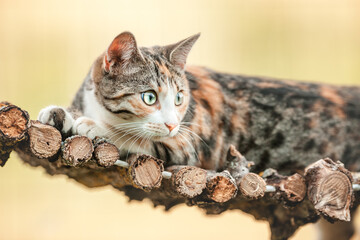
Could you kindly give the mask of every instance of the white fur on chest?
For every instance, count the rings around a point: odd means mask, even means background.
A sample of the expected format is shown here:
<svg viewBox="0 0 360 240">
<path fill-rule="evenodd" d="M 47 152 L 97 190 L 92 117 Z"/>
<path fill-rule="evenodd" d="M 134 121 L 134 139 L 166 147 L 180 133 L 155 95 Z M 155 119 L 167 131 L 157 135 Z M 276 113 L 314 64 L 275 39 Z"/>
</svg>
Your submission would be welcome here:
<svg viewBox="0 0 360 240">
<path fill-rule="evenodd" d="M 103 106 L 97 100 L 93 90 L 84 90 L 84 111 L 83 109 L 84 116 L 91 118 L 99 126 L 104 129 L 105 135 L 108 139 L 120 149 L 121 155 L 126 157 L 131 153 L 139 153 L 153 155 L 156 153 L 151 140 L 141 140 L 135 141 L 137 137 L 131 134 L 127 135 L 123 132 L 116 133 L 117 129 L 116 126 L 125 122 L 122 118 L 120 118 L 115 114 L 110 112 Z M 190 138 L 184 141 L 184 137 L 179 136 L 175 136 L 170 138 L 165 142 L 174 149 L 172 155 L 174 162 L 181 162 L 183 155 L 182 151 L 186 151 L 191 154 L 188 164 L 193 165 L 198 162 L 197 156 L 193 153 L 197 151 L 191 146 Z M 165 105 L 163 109 L 164 113 L 162 115 L 168 118 L 176 118 L 176 115 L 166 114 L 169 107 Z M 152 121 L 155 121 L 161 117 L 155 115 L 161 113 L 160 111 L 154 115 Z M 163 102 L 170 103 L 169 99 Z M 179 151 L 175 150 L 179 147 Z M 115 129 L 111 129 L 112 126 Z"/>
<path fill-rule="evenodd" d="M 135 153 L 153 154 L 149 145 L 144 143 L 144 141 L 139 143 L 135 141 L 137 139 L 131 135 L 127 135 L 123 132 L 116 133 L 116 126 L 120 124 L 124 123 L 121 118 L 117 117 L 116 114 L 110 112 L 98 102 L 95 95 L 93 90 L 84 90 L 84 115 L 94 120 L 96 124 L 103 128 L 105 133 L 105 137 L 107 137 L 119 148 L 122 155 L 129 153 Z M 113 125 L 114 129 L 108 128 Z"/>
</svg>

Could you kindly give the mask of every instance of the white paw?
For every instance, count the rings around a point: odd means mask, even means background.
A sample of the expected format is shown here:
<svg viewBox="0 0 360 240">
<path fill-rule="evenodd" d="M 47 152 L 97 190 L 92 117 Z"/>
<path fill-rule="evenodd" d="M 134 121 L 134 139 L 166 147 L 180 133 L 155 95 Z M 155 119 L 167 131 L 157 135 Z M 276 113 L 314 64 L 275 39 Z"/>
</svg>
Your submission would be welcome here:
<svg viewBox="0 0 360 240">
<path fill-rule="evenodd" d="M 89 137 L 89 138 L 93 139 L 97 136 L 99 137 L 103 137 L 105 132 L 105 130 L 101 127 L 96 124 L 96 122 L 91 119 L 87 117 L 81 117 L 77 119 L 76 119 L 74 124 L 73 125 L 72 130 L 73 134 L 76 134 Z"/>
<path fill-rule="evenodd" d="M 38 116 L 38 120 L 43 123 L 46 124 L 53 126 L 59 130 L 64 133 L 66 133 L 70 131 L 74 122 L 74 120 L 71 115 L 71 114 L 67 112 L 64 108 L 56 106 L 49 106 L 41 110 Z"/>
</svg>

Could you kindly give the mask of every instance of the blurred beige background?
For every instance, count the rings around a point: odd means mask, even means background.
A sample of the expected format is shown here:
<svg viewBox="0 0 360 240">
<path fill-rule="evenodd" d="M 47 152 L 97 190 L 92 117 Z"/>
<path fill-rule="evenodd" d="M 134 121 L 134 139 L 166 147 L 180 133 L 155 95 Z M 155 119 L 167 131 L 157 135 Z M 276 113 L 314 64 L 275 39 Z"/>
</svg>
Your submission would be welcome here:
<svg viewBox="0 0 360 240">
<path fill-rule="evenodd" d="M 0 100 L 7 100 L 24 108 L 35 118 L 40 109 L 51 104 L 68 105 L 93 61 L 108 45 L 115 36 L 125 30 L 133 31 L 140 46 L 172 43 L 198 32 L 203 33 L 190 55 L 188 63 L 207 66 L 221 71 L 342 84 L 360 85 L 360 1 L 298 0 L 275 1 L 271 0 L 226 1 L 194 0 L 171 1 L 159 0 L 138 1 L 108 0 L 99 1 L 47 0 L 0 0 Z M 207 217 L 199 209 L 180 206 L 167 213 L 160 208 L 153 208 L 149 202 L 130 204 L 122 194 L 110 188 L 88 189 L 63 176 L 50 177 L 41 169 L 36 169 L 25 165 L 13 154 L 6 166 L 0 170 L 0 239 L 37 239 L 157 239 L 269 239 L 268 223 L 254 220 L 252 216 L 236 211 L 228 212 L 216 217 Z M 298 231 L 292 239 L 316 239 L 315 226 L 308 225 Z"/>
</svg>

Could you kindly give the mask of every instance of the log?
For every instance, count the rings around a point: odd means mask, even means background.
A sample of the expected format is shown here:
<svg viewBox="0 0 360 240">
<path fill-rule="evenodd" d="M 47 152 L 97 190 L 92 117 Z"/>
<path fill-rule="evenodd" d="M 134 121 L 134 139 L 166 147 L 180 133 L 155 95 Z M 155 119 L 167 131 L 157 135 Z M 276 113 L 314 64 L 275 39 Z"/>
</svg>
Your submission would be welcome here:
<svg viewBox="0 0 360 240">
<path fill-rule="evenodd" d="M 263 176 L 266 180 L 266 184 L 270 185 L 275 187 L 277 191 L 273 194 L 280 200 L 284 200 L 286 204 L 291 205 L 297 204 L 304 200 L 306 193 L 307 188 L 306 187 L 306 183 L 304 177 L 297 173 L 290 176 L 284 176 L 279 174 L 276 170 L 272 169 L 268 169 L 264 172 Z"/>
<path fill-rule="evenodd" d="M 49 125 L 45 125 L 38 121 L 30 121 L 31 126 L 28 130 L 29 141 L 28 147 L 31 153 L 38 158 L 54 159 L 54 158 L 60 150 L 62 139 L 61 133 L 55 128 Z"/>
<path fill-rule="evenodd" d="M 149 155 L 141 154 L 134 155 L 128 160 L 129 164 L 128 172 L 131 179 L 132 185 L 145 191 L 149 191 L 155 188 L 160 187 L 162 179 L 162 173 L 164 170 L 163 161 Z"/>
<path fill-rule="evenodd" d="M 264 180 L 258 175 L 254 173 L 249 173 L 242 177 L 239 183 L 239 189 L 242 195 L 250 199 L 256 199 L 261 198 L 264 196 L 266 188 L 266 184 Z"/>
<path fill-rule="evenodd" d="M 70 166 L 78 167 L 82 165 L 85 165 L 92 157 L 93 152 L 94 150 L 92 142 L 88 137 L 75 135 L 77 136 L 68 137 L 61 146 L 62 156 L 63 163 Z"/>
<path fill-rule="evenodd" d="M 305 169 L 305 176 L 308 187 L 307 193 L 310 200 L 314 205 L 315 209 L 326 218 L 331 221 L 335 219 L 346 221 L 351 221 L 350 208 L 354 199 L 353 195 L 352 182 L 353 181 L 351 173 L 346 169 L 345 169 L 343 164 L 339 161 L 335 162 L 328 158 L 324 158 L 312 164 Z"/>
<path fill-rule="evenodd" d="M 108 142 L 105 139 L 97 138 L 93 140 L 94 148 L 94 152 L 93 154 L 95 159 L 99 166 L 106 167 L 110 167 L 114 165 L 116 161 L 120 159 L 120 154 L 118 148 L 114 145 Z"/>
<path fill-rule="evenodd" d="M 239 209 L 251 214 L 257 219 L 268 220 L 272 231 L 272 239 L 286 239 L 294 233 L 298 227 L 310 222 L 316 222 L 321 214 L 331 221 L 340 220 L 348 220 L 350 215 L 349 210 L 353 199 L 352 183 L 359 185 L 360 181 L 357 173 L 352 173 L 356 179 L 353 183 L 351 175 L 342 164 L 333 162 L 329 159 L 324 159 L 322 163 L 313 164 L 306 169 L 305 184 L 301 175 L 295 174 L 288 176 L 265 173 L 261 177 L 255 173 L 250 172 L 252 164 L 234 146 L 229 149 L 228 162 L 221 173 L 189 166 L 170 166 L 165 174 L 162 160 L 146 155 L 132 155 L 127 162 L 118 160 L 118 153 L 111 144 L 105 141 L 92 141 L 86 137 L 74 136 L 64 141 L 57 157 L 43 158 L 47 153 L 44 147 L 42 154 L 23 146 L 30 146 L 31 141 L 36 145 L 36 136 L 42 135 L 29 132 L 50 129 L 37 122 L 31 122 L 32 130 L 28 129 L 28 137 L 24 137 L 15 149 L 22 160 L 33 166 L 41 166 L 50 174 L 64 174 L 89 187 L 97 187 L 110 185 L 122 191 L 132 200 L 150 199 L 156 205 L 162 205 L 167 210 L 178 204 L 185 203 L 205 209 L 207 214 L 217 214 L 232 209 Z M 264 195 L 263 178 L 275 191 Z M 360 202 L 360 197 L 357 193 L 357 201 L 353 203 L 356 207 Z M 304 198 L 306 185 L 309 198 Z M 336 194 L 331 190 L 331 186 L 337 188 Z M 9 125 L 17 125 L 16 120 Z M 39 145 L 45 146 L 46 140 Z M 339 181 L 345 188 L 339 187 Z M 163 176 L 171 177 L 163 180 Z M 261 189 L 260 194 L 257 189 Z M 242 194 L 237 194 L 238 190 Z"/>
<path fill-rule="evenodd" d="M 27 112 L 23 110 L 18 107 L 7 102 L 1 102 L 0 105 L 0 166 L 4 166 L 9 157 L 12 150 L 15 145 L 19 142 L 25 138 L 25 134 L 29 126 L 29 116 Z"/>
<path fill-rule="evenodd" d="M 192 198 L 201 194 L 206 186 L 207 172 L 203 169 L 197 167 L 191 166 L 172 166 L 166 169 L 166 170 L 172 173 L 171 182 L 174 189 L 180 195 L 185 197 Z"/>
<path fill-rule="evenodd" d="M 261 177 L 254 173 L 250 173 L 250 170 L 254 163 L 250 161 L 247 161 L 245 157 L 236 149 L 234 145 L 230 145 L 227 155 L 227 160 L 225 166 L 226 170 L 228 170 L 231 175 L 235 180 L 237 186 L 243 196 L 250 199 L 257 199 L 263 197 L 265 193 L 266 187 L 266 183 Z"/>
<path fill-rule="evenodd" d="M 253 162 L 247 161 L 245 157 L 236 149 L 234 145 L 230 145 L 227 155 L 227 160 L 225 165 L 225 169 L 229 171 L 229 172 L 235 180 L 238 186 L 240 182 L 242 177 L 243 177 L 250 172 L 250 168 L 255 164 Z"/>
<path fill-rule="evenodd" d="M 219 173 L 213 172 L 208 172 L 206 188 L 207 192 L 207 197 L 214 201 L 219 203 L 223 203 L 228 201 L 236 196 L 238 189 L 235 181 L 228 171 L 224 171 Z"/>
</svg>

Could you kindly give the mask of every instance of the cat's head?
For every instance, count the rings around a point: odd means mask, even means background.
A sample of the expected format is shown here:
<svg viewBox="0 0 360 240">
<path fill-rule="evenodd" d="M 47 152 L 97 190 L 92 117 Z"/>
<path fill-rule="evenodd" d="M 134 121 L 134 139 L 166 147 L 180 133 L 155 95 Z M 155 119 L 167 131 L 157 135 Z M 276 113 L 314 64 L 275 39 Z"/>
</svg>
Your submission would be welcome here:
<svg viewBox="0 0 360 240">
<path fill-rule="evenodd" d="M 193 45 L 201 34 L 197 34 L 175 44 L 164 46 L 157 46 L 149 48 L 138 48 L 134 35 L 128 32 L 124 32 L 117 36 L 112 42 L 104 54 L 98 58 L 93 67 L 92 74 L 92 79 L 95 86 L 95 93 L 98 100 L 101 104 L 119 120 L 119 124 L 116 128 L 130 131 L 134 134 L 141 134 L 154 140 L 163 140 L 169 137 L 175 136 L 179 130 L 180 124 L 186 113 L 190 99 L 190 91 L 185 75 L 185 69 L 186 59 Z"/>
</svg>

